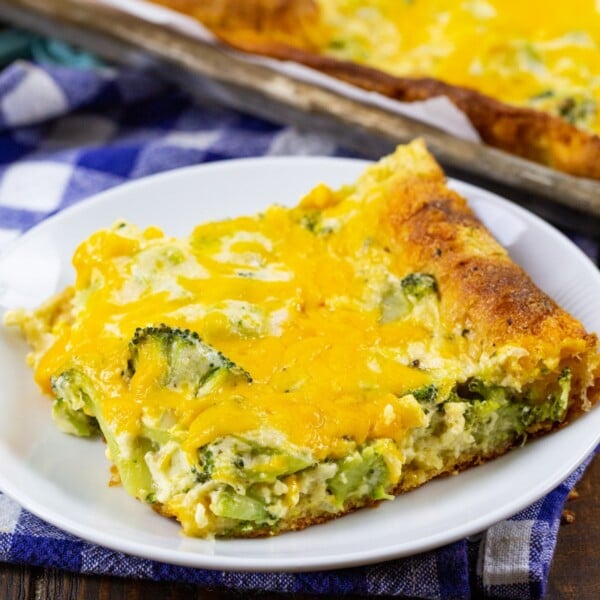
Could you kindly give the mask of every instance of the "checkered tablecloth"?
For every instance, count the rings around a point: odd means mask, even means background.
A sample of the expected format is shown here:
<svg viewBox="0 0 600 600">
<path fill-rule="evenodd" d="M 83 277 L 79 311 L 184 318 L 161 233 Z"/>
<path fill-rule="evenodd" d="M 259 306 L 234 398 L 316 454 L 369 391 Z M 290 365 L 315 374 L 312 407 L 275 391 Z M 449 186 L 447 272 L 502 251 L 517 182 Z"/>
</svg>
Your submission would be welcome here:
<svg viewBox="0 0 600 600">
<path fill-rule="evenodd" d="M 316 133 L 303 133 L 219 107 L 194 104 L 186 95 L 146 73 L 114 70 L 92 60 L 84 61 L 85 69 L 21 61 L 10 64 L 0 74 L 0 246 L 50 215 L 103 190 L 132 179 L 182 166 L 238 157 L 289 154 L 349 155 L 330 139 Z M 465 598 L 485 591 L 489 597 L 538 598 L 543 595 L 565 498 L 582 473 L 585 464 L 551 493 L 517 515 L 473 537 L 427 553 L 377 565 L 343 570 L 305 574 L 231 573 L 179 567 L 124 555 L 83 541 L 40 520 L 0 493 L 0 561 L 57 567 L 79 572 L 196 583 L 211 587 L 336 595 L 411 596 L 427 598 Z M 598 256 L 598 244 L 593 240 L 575 236 L 575 240 L 592 258 Z"/>
</svg>

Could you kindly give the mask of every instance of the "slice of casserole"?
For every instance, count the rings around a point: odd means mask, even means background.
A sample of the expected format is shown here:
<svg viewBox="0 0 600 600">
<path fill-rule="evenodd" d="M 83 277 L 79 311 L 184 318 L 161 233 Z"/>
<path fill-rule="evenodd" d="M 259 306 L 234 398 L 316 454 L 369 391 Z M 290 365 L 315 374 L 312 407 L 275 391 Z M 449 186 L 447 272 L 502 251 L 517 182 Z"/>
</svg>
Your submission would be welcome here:
<svg viewBox="0 0 600 600">
<path fill-rule="evenodd" d="M 421 142 L 414 142 L 366 169 L 354 184 L 335 190 L 320 184 L 292 209 L 274 205 L 261 214 L 198 225 L 187 239 L 174 239 L 153 226 L 143 231 L 125 222 L 93 234 L 74 252 L 75 283 L 35 311 L 12 311 L 4 320 L 21 327 L 33 349 L 29 359 L 41 390 L 54 396 L 53 414 L 59 428 L 81 437 L 101 433 L 125 489 L 163 514 L 178 518 L 186 534 L 200 536 L 260 536 L 306 527 L 404 492 L 435 478 L 488 460 L 566 423 L 595 404 L 600 394 L 600 360 L 597 338 L 538 289 L 480 223 L 461 196 L 446 187 L 444 174 Z"/>
</svg>

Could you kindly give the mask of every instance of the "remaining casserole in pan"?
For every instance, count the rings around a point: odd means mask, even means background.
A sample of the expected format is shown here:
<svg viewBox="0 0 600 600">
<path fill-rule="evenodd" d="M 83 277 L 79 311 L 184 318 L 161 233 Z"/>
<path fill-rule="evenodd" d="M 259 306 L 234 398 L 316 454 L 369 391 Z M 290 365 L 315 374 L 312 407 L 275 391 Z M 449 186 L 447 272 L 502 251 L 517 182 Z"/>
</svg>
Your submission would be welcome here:
<svg viewBox="0 0 600 600">
<path fill-rule="evenodd" d="M 297 61 L 361 87 L 408 102 L 445 94 L 467 115 L 486 143 L 571 174 L 600 179 L 600 114 L 597 107 L 600 99 L 600 14 L 594 0 L 577 0 L 573 3 L 519 2 L 512 0 L 477 0 L 442 2 L 435 0 L 253 0 L 152 0 L 195 17 L 228 44 L 248 52 Z"/>
</svg>

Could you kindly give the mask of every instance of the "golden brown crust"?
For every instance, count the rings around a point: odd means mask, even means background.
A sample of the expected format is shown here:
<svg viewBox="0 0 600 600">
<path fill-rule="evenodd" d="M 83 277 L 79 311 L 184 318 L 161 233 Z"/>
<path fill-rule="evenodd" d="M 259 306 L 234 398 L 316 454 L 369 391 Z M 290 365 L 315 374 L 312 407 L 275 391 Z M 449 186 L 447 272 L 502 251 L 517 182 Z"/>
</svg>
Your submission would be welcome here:
<svg viewBox="0 0 600 600">
<path fill-rule="evenodd" d="M 400 177 L 388 188 L 388 210 L 387 221 L 392 230 L 391 239 L 396 243 L 393 251 L 399 263 L 411 265 L 412 269 L 433 273 L 443 291 L 441 313 L 449 329 L 454 324 L 459 325 L 469 340 L 469 351 L 477 361 L 480 356 L 490 356 L 504 347 L 523 348 L 527 353 L 514 358 L 512 366 L 524 373 L 532 373 L 543 365 L 551 370 L 553 379 L 566 366 L 571 370 L 572 380 L 567 422 L 588 409 L 600 399 L 600 355 L 597 335 L 586 332 L 581 323 L 561 308 L 534 283 L 524 270 L 511 260 L 508 254 L 476 217 L 463 198 L 445 185 L 443 172 L 430 171 L 425 177 L 412 178 Z"/>
<path fill-rule="evenodd" d="M 403 102 L 412 102 L 444 95 L 467 115 L 484 142 L 508 152 L 577 176 L 600 179 L 600 137 L 575 127 L 563 119 L 534 109 L 509 105 L 469 88 L 452 85 L 439 80 L 427 78 L 404 78 L 396 77 L 368 67 L 321 57 L 312 61 L 306 52 L 306 61 L 299 61 L 321 71 L 370 91 L 375 91 Z"/>
<path fill-rule="evenodd" d="M 220 38 L 232 45 L 241 49 L 245 46 L 259 48 L 266 40 L 275 46 L 288 47 L 298 46 L 308 49 L 314 49 L 315 28 L 310 26 L 318 21 L 318 8 L 313 0 L 252 0 L 248 1 L 230 0 L 153 0 L 154 2 L 192 16 L 200 21 Z M 236 44 L 236 40 L 240 40 L 240 45 Z"/>
<path fill-rule="evenodd" d="M 524 371 L 531 372 L 552 357 L 556 358 L 557 366 L 546 365 L 555 371 L 569 366 L 573 374 L 573 383 L 571 416 L 579 412 L 575 397 L 587 397 L 583 410 L 598 399 L 599 394 L 590 375 L 600 377 L 598 340 L 595 334 L 588 334 L 580 323 L 549 298 L 511 258 L 476 217 L 462 197 L 446 187 L 443 175 L 440 171 L 436 176 L 407 180 L 401 177 L 389 188 L 388 219 L 399 262 L 435 275 L 443 292 L 441 312 L 448 324 L 460 324 L 469 340 L 470 351 L 490 355 L 503 346 L 512 346 L 525 349 L 528 354 L 517 359 L 518 365 Z"/>
<path fill-rule="evenodd" d="M 314 0 L 253 0 L 246 2 L 231 0 L 153 0 L 159 3 L 193 16 L 201 21 L 226 43 L 245 52 L 263 55 L 282 60 L 292 60 L 367 90 L 377 92 L 404 102 L 411 102 L 444 95 L 467 115 L 485 143 L 511 153 L 573 175 L 600 180 L 600 137 L 578 128 L 561 118 L 533 109 L 509 105 L 474 90 L 429 78 L 408 78 L 396 77 L 376 69 L 318 54 L 318 10 Z"/>
</svg>

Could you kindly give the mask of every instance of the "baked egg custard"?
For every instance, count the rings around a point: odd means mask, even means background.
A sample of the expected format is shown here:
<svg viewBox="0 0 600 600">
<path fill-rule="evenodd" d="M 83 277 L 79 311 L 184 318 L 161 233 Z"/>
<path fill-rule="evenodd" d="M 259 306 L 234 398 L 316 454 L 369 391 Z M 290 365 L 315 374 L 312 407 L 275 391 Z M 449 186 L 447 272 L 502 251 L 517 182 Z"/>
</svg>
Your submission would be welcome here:
<svg viewBox="0 0 600 600">
<path fill-rule="evenodd" d="M 540 291 L 484 228 L 461 197 L 446 186 L 443 172 L 419 140 L 368 167 L 356 182 L 334 190 L 320 183 L 292 209 L 274 205 L 259 214 L 200 224 L 185 238 L 170 237 L 154 226 L 143 230 L 124 221 L 90 235 L 74 252 L 75 282 L 34 311 L 14 310 L 5 314 L 5 323 L 20 326 L 32 348 L 28 359 L 41 390 L 53 398 L 52 416 L 63 432 L 79 436 L 103 435 L 108 456 L 127 492 L 166 516 L 175 517 L 189 536 L 230 537 L 271 535 L 321 522 L 408 491 L 439 475 L 453 473 L 499 455 L 533 437 L 555 429 L 590 408 L 600 394 L 600 361 L 597 338 Z"/>
</svg>

